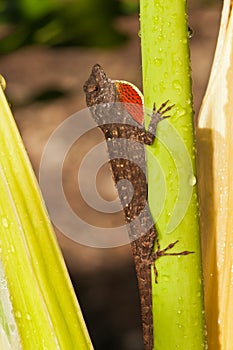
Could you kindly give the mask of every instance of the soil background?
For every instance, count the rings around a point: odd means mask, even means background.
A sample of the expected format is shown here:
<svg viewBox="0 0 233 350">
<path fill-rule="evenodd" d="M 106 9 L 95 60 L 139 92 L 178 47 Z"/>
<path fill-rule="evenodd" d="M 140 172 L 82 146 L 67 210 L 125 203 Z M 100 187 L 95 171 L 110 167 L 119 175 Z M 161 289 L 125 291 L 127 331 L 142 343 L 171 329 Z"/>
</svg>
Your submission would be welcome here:
<svg viewBox="0 0 233 350">
<path fill-rule="evenodd" d="M 26 47 L 7 55 L 0 57 L 0 71 L 7 81 L 7 88 L 6 92 L 36 176 L 38 177 L 40 162 L 44 147 L 50 135 L 66 118 L 85 107 L 85 98 L 82 87 L 90 72 L 93 63 L 100 63 L 110 78 L 128 80 L 141 88 L 141 75 L 139 27 L 138 17 L 134 15 L 130 17 L 117 19 L 116 26 L 129 34 L 129 40 L 123 45 L 113 49 L 93 49 L 68 47 L 64 48 Z M 96 350 L 104 349 L 119 350 L 142 350 L 142 338 L 140 320 L 140 313 L 136 278 L 130 249 L 129 245 L 108 249 L 93 248 L 75 242 L 68 238 L 55 227 L 56 234 L 66 262 L 91 337 Z M 190 40 L 194 103 L 194 107 L 197 115 L 206 87 L 210 70 L 217 38 L 222 2 L 218 1 L 206 2 L 193 0 L 189 2 L 189 24 L 194 33 Z M 78 167 L 86 151 L 93 146 L 92 140 L 102 140 L 101 135 L 97 132 L 83 139 L 73 147 L 64 164 L 63 175 L 64 187 L 67 199 L 75 212 L 97 224 L 109 226 L 120 224 L 122 219 L 121 215 L 99 217 L 98 213 L 94 213 L 82 201 L 77 185 L 77 175 Z M 108 168 L 103 168 L 99 181 L 100 190 L 107 199 L 113 199 L 115 194 Z M 54 98 L 47 101 L 38 98 L 46 92 L 50 93 L 54 92 Z M 87 174 L 87 187 L 89 174 Z"/>
</svg>

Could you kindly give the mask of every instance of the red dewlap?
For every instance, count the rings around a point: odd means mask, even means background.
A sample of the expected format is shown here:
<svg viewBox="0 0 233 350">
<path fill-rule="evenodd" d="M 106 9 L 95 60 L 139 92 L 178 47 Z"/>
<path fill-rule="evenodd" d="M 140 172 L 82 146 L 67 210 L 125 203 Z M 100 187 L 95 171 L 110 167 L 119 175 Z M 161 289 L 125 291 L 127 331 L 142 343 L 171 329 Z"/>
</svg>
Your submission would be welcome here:
<svg viewBox="0 0 233 350">
<path fill-rule="evenodd" d="M 125 106 L 132 118 L 140 124 L 143 124 L 144 117 L 143 110 L 143 98 L 141 92 L 132 84 L 125 81 L 115 81 L 116 86 L 118 94 L 119 102 L 126 103 L 126 105 Z"/>
</svg>

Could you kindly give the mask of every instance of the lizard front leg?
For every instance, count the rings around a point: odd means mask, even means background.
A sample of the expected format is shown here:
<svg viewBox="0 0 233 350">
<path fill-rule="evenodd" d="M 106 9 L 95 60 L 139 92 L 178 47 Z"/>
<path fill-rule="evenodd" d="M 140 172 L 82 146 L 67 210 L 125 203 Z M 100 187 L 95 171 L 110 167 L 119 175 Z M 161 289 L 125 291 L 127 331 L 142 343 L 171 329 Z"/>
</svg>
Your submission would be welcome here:
<svg viewBox="0 0 233 350">
<path fill-rule="evenodd" d="M 169 115 L 165 115 L 165 113 L 172 109 L 174 107 L 174 103 L 173 105 L 168 105 L 169 100 L 168 100 L 161 104 L 161 105 L 157 111 L 156 109 L 155 102 L 154 104 L 150 122 L 148 128 L 148 130 L 144 130 L 144 133 L 142 137 L 143 139 L 143 143 L 147 145 L 152 145 L 155 139 L 156 135 L 157 126 L 159 122 L 170 117 Z"/>
</svg>

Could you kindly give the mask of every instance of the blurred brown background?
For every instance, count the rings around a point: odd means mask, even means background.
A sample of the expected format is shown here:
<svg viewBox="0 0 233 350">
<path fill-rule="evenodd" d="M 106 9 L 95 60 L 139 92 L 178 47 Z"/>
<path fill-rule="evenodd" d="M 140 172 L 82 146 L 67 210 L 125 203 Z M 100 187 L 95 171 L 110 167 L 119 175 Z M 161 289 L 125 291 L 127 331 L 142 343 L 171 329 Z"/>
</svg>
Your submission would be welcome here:
<svg viewBox="0 0 233 350">
<path fill-rule="evenodd" d="M 100 0 L 64 1 L 65 7 L 60 6 L 62 2 L 47 1 L 46 6 L 37 0 L 22 0 L 20 1 L 1 1 L 0 52 L 0 72 L 7 81 L 7 95 L 33 167 L 37 176 L 43 148 L 52 132 L 69 116 L 85 107 L 85 99 L 82 87 L 90 72 L 91 66 L 96 62 L 100 63 L 111 78 L 127 80 L 141 87 L 139 24 L 137 12 L 137 0 Z M 56 229 L 56 233 L 88 327 L 95 349 L 130 350 L 142 349 L 142 342 L 139 305 L 136 279 L 129 245 L 113 249 L 97 249 L 84 246 L 73 242 Z M 215 47 L 221 11 L 222 1 L 189 0 L 189 24 L 194 33 L 190 41 L 193 78 L 194 111 L 198 112 L 207 82 Z M 85 139 L 72 152 L 64 166 L 64 186 L 68 200 L 74 210 L 80 211 L 83 206 L 77 189 L 76 176 L 78 165 L 90 140 Z M 105 185 L 105 190 L 114 197 L 111 181 L 101 180 Z M 107 219 L 107 225 L 111 223 L 111 219 Z M 116 222 L 121 219 L 116 217 Z"/>
</svg>

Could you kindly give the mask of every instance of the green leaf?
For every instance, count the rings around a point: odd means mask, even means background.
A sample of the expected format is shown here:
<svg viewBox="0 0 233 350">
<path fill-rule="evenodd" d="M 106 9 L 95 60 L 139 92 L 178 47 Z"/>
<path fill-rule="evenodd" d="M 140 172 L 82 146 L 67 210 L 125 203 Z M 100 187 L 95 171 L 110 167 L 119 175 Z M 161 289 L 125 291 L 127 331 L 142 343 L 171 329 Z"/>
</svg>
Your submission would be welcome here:
<svg viewBox="0 0 233 350">
<path fill-rule="evenodd" d="M 0 223 L 0 258 L 3 269 L 2 273 L 10 296 L 10 301 L 20 340 L 23 350 L 30 349 L 81 349 L 86 350 L 92 347 L 79 306 L 77 301 L 59 248 L 40 193 L 38 185 L 10 110 L 1 87 L 0 89 Z M 5 310 L 1 315 L 0 330 L 8 336 L 11 322 L 7 317 Z M 0 348 L 5 349 L 5 347 L 0 344 Z M 6 324 L 6 318 L 9 324 Z"/>
</svg>

